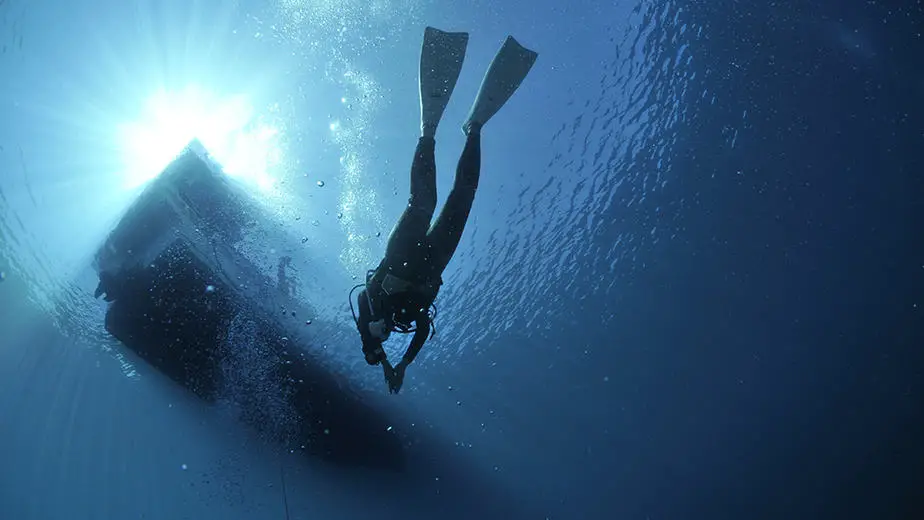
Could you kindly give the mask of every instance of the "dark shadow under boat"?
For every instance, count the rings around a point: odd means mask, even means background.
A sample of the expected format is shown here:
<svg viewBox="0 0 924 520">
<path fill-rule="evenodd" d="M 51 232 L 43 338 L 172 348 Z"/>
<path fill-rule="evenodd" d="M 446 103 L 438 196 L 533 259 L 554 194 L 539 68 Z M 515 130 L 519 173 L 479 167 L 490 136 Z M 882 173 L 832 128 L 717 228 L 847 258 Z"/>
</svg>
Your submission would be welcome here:
<svg viewBox="0 0 924 520">
<path fill-rule="evenodd" d="M 236 248 L 247 232 L 267 223 L 254 201 L 220 171 L 197 142 L 192 144 L 137 198 L 97 253 L 94 264 L 101 280 L 95 294 L 109 302 L 105 329 L 149 364 L 205 400 L 230 402 L 248 423 L 308 453 L 336 464 L 399 471 L 405 466 L 404 446 L 387 416 L 366 403 L 344 378 L 326 369 L 310 337 L 296 328 L 289 314 L 312 315 L 310 309 L 292 297 Z"/>
</svg>

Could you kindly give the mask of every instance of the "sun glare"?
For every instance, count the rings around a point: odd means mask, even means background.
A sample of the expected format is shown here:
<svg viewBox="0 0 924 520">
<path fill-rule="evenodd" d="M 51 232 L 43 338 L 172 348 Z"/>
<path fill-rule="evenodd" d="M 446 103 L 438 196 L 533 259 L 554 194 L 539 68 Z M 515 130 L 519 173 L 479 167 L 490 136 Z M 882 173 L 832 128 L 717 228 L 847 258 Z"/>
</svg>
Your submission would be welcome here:
<svg viewBox="0 0 924 520">
<path fill-rule="evenodd" d="M 124 158 L 124 180 L 127 188 L 137 187 L 153 179 L 194 139 L 198 139 L 215 160 L 221 165 L 225 173 L 263 191 L 270 191 L 276 183 L 269 170 L 281 160 L 277 129 L 261 122 L 247 99 L 242 96 L 222 98 L 196 87 L 177 92 L 158 92 L 146 101 L 139 119 L 121 127 L 119 136 Z"/>
</svg>

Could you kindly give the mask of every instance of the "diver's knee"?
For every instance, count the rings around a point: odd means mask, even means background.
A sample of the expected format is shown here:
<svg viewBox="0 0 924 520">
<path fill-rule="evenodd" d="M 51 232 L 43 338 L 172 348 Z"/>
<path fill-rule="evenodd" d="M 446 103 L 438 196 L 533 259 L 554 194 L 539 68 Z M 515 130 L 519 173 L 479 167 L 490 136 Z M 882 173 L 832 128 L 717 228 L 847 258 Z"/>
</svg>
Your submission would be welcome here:
<svg viewBox="0 0 924 520">
<path fill-rule="evenodd" d="M 412 210 L 414 213 L 425 216 L 429 219 L 435 213 L 436 207 L 436 196 L 413 196 L 408 199 L 408 208 Z"/>
</svg>

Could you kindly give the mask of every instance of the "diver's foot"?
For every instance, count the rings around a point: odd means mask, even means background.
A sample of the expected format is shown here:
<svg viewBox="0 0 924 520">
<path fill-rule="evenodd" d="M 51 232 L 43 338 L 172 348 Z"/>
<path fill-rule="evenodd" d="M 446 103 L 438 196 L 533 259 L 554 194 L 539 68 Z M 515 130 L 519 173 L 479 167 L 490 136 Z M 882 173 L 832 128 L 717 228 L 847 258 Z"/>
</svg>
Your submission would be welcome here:
<svg viewBox="0 0 924 520">
<path fill-rule="evenodd" d="M 427 138 L 434 139 L 437 128 L 438 123 L 434 124 L 429 124 L 423 123 L 421 126 L 421 138 Z"/>
<path fill-rule="evenodd" d="M 419 74 L 419 86 L 421 117 L 421 137 L 433 137 L 458 80 L 466 52 L 469 34 L 462 32 L 446 32 L 430 27 L 426 27 L 421 52 Z"/>
<path fill-rule="evenodd" d="M 476 121 L 485 124 L 502 108 L 523 82 L 538 57 L 537 53 L 522 46 L 512 36 L 508 36 L 490 64 L 474 101 L 463 129 L 471 122 Z"/>
<path fill-rule="evenodd" d="M 469 121 L 464 124 L 462 128 L 463 132 L 466 136 L 473 135 L 480 135 L 483 124 L 479 122 L 473 121 Z"/>
</svg>

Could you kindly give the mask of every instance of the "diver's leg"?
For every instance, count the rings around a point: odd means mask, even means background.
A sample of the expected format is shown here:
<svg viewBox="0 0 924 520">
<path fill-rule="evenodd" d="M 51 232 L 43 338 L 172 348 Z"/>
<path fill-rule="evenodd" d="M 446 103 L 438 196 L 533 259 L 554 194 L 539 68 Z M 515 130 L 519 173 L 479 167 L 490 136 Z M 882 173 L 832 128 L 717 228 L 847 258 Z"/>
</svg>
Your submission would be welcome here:
<svg viewBox="0 0 924 520">
<path fill-rule="evenodd" d="M 473 203 L 479 180 L 481 163 L 480 124 L 474 123 L 467 131 L 466 143 L 458 164 L 453 187 L 442 210 L 428 233 L 428 238 L 431 245 L 431 259 L 436 272 L 441 273 L 449 263 L 459 243 Z"/>
<path fill-rule="evenodd" d="M 410 175 L 410 197 L 407 206 L 390 234 L 386 248 L 386 258 L 391 262 L 406 262 L 424 247 L 426 234 L 435 210 L 437 197 L 436 191 L 435 140 L 431 137 L 421 137 L 417 145 Z"/>
</svg>

